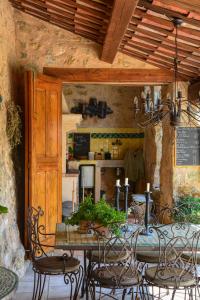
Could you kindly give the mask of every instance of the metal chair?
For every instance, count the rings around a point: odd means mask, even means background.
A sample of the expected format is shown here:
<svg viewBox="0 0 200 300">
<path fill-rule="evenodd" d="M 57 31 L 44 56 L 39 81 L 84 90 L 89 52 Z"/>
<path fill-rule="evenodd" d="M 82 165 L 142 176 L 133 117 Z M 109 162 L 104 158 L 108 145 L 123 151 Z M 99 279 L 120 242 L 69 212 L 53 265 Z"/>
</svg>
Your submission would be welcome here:
<svg viewBox="0 0 200 300">
<path fill-rule="evenodd" d="M 135 256 L 138 236 L 140 230 L 139 229 L 129 234 L 125 229 L 121 236 L 116 236 L 115 234 L 111 234 L 107 236 L 97 233 L 98 243 L 98 259 L 95 260 L 98 262 L 93 262 L 91 266 L 90 273 L 88 277 L 88 281 L 91 298 L 95 300 L 96 298 L 97 287 L 98 288 L 99 298 L 107 296 L 113 299 L 119 299 L 115 292 L 122 291 L 122 299 L 125 299 L 127 291 L 132 294 L 132 300 L 134 295 L 134 288 L 136 289 L 135 294 L 140 293 L 140 286 L 142 282 L 142 277 L 141 273 L 137 270 L 137 264 Z"/>
<path fill-rule="evenodd" d="M 167 221 L 169 223 L 173 223 L 174 221 L 173 222 L 174 209 L 169 207 L 166 205 L 167 206 L 160 207 L 159 211 L 154 212 L 152 215 L 153 216 L 151 222 L 152 225 L 156 225 L 163 224 Z M 140 263 L 140 268 L 143 270 L 149 264 L 155 264 L 159 263 L 159 251 L 147 251 L 149 252 L 143 251 L 139 251 L 137 254 L 137 259 Z M 171 254 L 168 259 L 173 258 L 173 257 Z"/>
<path fill-rule="evenodd" d="M 83 275 L 83 269 L 81 265 L 79 260 L 71 256 L 64 254 L 61 256 L 51 256 L 46 253 L 47 249 L 53 249 L 55 247 L 45 244 L 44 239 L 53 236 L 53 234 L 45 234 L 45 226 L 40 224 L 40 218 L 44 213 L 40 207 L 37 209 L 30 207 L 28 214 L 28 238 L 30 246 L 31 260 L 32 260 L 34 275 L 34 284 L 32 300 L 41 300 L 44 289 L 47 274 L 48 275 L 63 275 L 65 284 L 70 284 L 70 299 L 76 300 L 78 296 L 79 291 Z"/>
<path fill-rule="evenodd" d="M 158 287 L 160 292 L 161 287 L 163 289 L 172 290 L 172 300 L 174 299 L 177 290 L 183 290 L 185 295 L 185 300 L 187 295 L 191 299 L 197 299 L 200 297 L 198 287 L 199 281 L 197 271 L 197 252 L 200 234 L 200 230 L 197 231 L 197 227 L 192 224 L 186 223 L 175 223 L 168 225 L 153 226 L 151 230 L 156 234 L 159 242 L 159 263 L 155 266 L 146 268 L 145 271 L 144 277 L 148 287 L 152 287 L 152 293 L 154 296 L 154 291 L 153 287 Z M 187 258 L 184 253 L 191 253 Z"/>
</svg>

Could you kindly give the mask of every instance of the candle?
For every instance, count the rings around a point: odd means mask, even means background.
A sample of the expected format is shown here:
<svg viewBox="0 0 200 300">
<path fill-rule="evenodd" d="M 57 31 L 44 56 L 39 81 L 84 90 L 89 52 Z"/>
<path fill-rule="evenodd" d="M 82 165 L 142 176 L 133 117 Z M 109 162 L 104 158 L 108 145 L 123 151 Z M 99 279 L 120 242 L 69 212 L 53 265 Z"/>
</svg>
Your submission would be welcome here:
<svg viewBox="0 0 200 300">
<path fill-rule="evenodd" d="M 149 192 L 150 192 L 150 183 L 147 183 L 147 186 L 146 191 Z"/>
<path fill-rule="evenodd" d="M 125 178 L 125 186 L 129 185 L 128 184 L 128 178 Z"/>
<path fill-rule="evenodd" d="M 117 179 L 116 182 L 116 186 L 119 187 L 120 187 L 120 179 Z"/>
</svg>

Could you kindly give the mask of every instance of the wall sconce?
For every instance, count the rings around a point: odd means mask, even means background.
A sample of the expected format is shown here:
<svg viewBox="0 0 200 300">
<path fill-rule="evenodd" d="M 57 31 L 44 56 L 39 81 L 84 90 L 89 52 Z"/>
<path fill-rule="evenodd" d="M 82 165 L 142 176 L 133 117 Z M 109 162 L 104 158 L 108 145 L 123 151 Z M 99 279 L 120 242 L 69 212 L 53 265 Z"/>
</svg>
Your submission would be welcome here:
<svg viewBox="0 0 200 300">
<path fill-rule="evenodd" d="M 87 118 L 87 116 L 92 117 L 96 116 L 102 119 L 106 118 L 107 115 L 113 113 L 112 109 L 109 107 L 107 105 L 106 101 L 97 101 L 97 99 L 95 98 L 90 98 L 89 101 L 89 103 L 78 103 L 78 105 L 72 108 L 71 109 L 71 113 L 80 114 L 82 114 L 83 119 Z"/>
</svg>

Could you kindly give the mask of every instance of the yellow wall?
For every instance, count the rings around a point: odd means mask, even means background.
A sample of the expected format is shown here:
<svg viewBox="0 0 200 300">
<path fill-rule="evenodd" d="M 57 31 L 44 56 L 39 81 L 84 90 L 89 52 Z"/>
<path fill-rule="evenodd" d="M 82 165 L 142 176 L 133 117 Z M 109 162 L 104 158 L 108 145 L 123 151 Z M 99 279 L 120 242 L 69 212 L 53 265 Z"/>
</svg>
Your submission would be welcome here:
<svg viewBox="0 0 200 300">
<path fill-rule="evenodd" d="M 118 146 L 119 151 L 115 151 L 120 153 L 118 154 L 120 155 L 113 155 L 113 159 L 123 159 L 125 154 L 127 150 L 131 148 L 132 149 L 142 148 L 143 146 L 144 138 L 140 137 L 140 138 L 131 137 L 133 138 L 119 138 L 120 142 L 121 141 L 122 145 Z M 138 134 L 144 132 L 140 129 L 136 128 L 78 128 L 76 132 L 79 133 L 103 133 L 134 133 Z M 90 147 L 90 151 L 95 152 L 100 152 L 102 148 L 105 152 L 109 150 L 110 153 L 113 154 L 115 145 L 113 147 L 112 143 L 116 141 L 117 138 L 93 138 L 91 137 Z M 69 139 L 68 142 L 70 142 Z M 72 139 L 71 142 L 72 144 Z"/>
</svg>

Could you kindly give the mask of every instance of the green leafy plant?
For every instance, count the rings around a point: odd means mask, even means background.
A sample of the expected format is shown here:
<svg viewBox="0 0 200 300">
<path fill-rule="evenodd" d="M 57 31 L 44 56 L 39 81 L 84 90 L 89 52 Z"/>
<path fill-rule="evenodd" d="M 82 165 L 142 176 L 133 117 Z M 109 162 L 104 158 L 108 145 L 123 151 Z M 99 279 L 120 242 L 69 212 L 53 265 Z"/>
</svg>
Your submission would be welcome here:
<svg viewBox="0 0 200 300">
<path fill-rule="evenodd" d="M 180 197 L 176 203 L 175 202 L 174 211 L 174 220 L 177 222 L 187 222 L 196 224 L 200 224 L 200 198 L 196 197 L 187 196 L 185 197 Z"/>
<path fill-rule="evenodd" d="M 8 208 L 4 206 L 0 205 L 0 214 L 3 214 L 8 213 Z"/>
<path fill-rule="evenodd" d="M 104 199 L 100 199 L 97 203 L 94 203 L 93 198 L 92 200 L 91 196 L 87 196 L 84 201 L 80 205 L 77 211 L 72 214 L 71 218 L 69 218 L 64 222 L 67 224 L 75 225 L 79 225 L 81 221 L 88 221 L 92 223 L 95 228 L 95 224 L 98 224 L 98 226 L 109 227 L 114 233 L 118 234 L 120 230 L 119 229 L 119 224 L 121 224 L 125 223 L 126 219 L 126 215 L 124 212 L 116 211 L 115 208 L 111 207 Z"/>
<path fill-rule="evenodd" d="M 93 222 L 94 220 L 95 215 L 94 214 L 95 209 L 95 205 L 93 200 L 91 196 L 87 196 L 84 200 L 84 201 L 80 203 L 78 210 L 73 213 L 71 217 L 66 219 L 65 222 L 67 224 L 75 225 L 79 225 L 80 223 L 80 221 L 86 221 Z"/>
<path fill-rule="evenodd" d="M 95 208 L 95 221 L 105 227 L 108 227 L 116 234 L 120 233 L 119 232 L 119 224 L 121 224 L 125 223 L 126 219 L 126 214 L 123 212 L 118 211 L 109 205 L 104 199 L 101 199 L 96 203 Z"/>
</svg>

